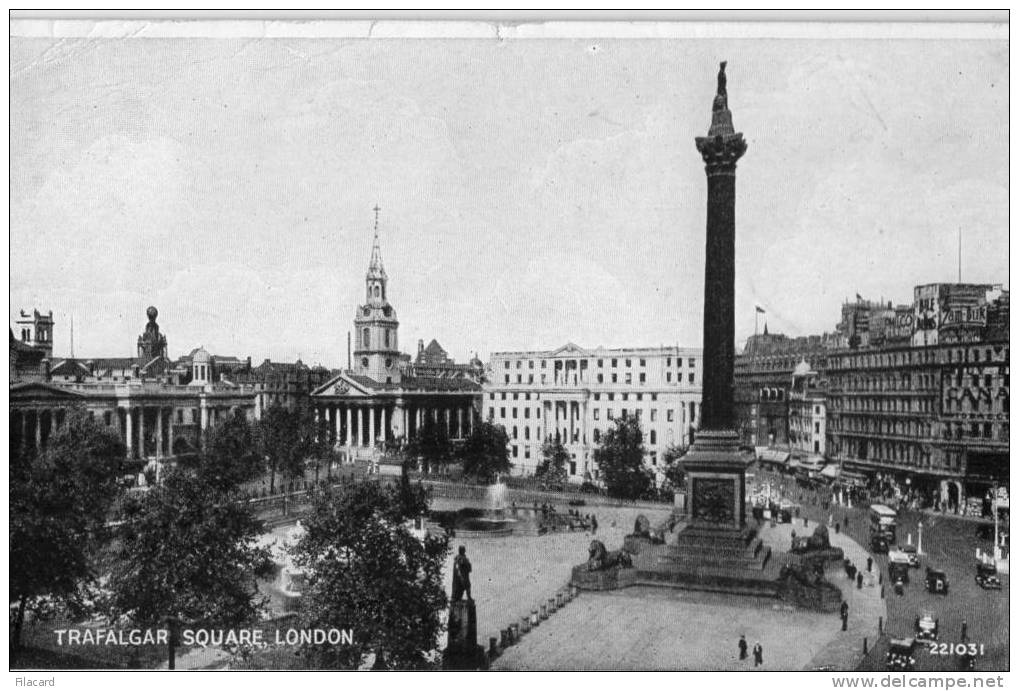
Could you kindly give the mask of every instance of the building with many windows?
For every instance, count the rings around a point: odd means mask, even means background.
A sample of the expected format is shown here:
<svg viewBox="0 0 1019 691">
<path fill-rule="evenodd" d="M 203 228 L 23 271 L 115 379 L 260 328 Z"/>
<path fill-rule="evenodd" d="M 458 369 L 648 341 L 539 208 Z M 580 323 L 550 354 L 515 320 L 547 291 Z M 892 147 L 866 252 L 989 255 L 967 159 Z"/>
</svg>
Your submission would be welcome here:
<svg viewBox="0 0 1019 691">
<path fill-rule="evenodd" d="M 613 425 L 616 417 L 638 416 L 644 431 L 648 466 L 660 476 L 662 453 L 670 446 L 688 447 L 699 419 L 701 392 L 701 349 L 672 347 L 605 349 L 585 349 L 569 343 L 553 351 L 494 352 L 488 364 L 481 414 L 507 430 L 514 475 L 532 475 L 542 458 L 542 445 L 547 438 L 559 438 L 570 452 L 569 480 L 575 482 L 600 479 L 592 457 L 603 433 Z"/>
</svg>

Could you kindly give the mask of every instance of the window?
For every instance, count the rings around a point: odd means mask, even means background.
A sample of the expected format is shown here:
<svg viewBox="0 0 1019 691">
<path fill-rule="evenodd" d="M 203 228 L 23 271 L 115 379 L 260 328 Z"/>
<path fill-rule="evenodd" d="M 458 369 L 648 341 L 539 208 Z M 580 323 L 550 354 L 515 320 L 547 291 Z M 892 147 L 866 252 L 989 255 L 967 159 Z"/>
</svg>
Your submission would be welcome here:
<svg viewBox="0 0 1019 691">
<path fill-rule="evenodd" d="M 598 408 L 594 408 L 593 411 L 593 420 L 597 420 L 596 421 L 600 419 L 600 411 Z"/>
<path fill-rule="evenodd" d="M 599 443 L 600 439 L 600 430 L 596 428 L 593 432 L 593 440 L 595 443 Z"/>
<path fill-rule="evenodd" d="M 596 401 L 600 400 L 600 393 L 594 393 L 593 398 Z"/>
<path fill-rule="evenodd" d="M 607 419 L 614 419 L 614 413 L 613 409 L 609 408 L 608 410 L 607 408 Z"/>
<path fill-rule="evenodd" d="M 512 437 L 515 441 L 518 437 L 518 430 L 517 426 L 513 426 L 512 429 Z"/>
<path fill-rule="evenodd" d="M 681 358 L 677 358 L 677 367 L 680 368 L 683 366 L 683 358 L 679 357 Z"/>
<path fill-rule="evenodd" d="M 631 372 L 627 372 L 626 374 L 625 372 L 625 383 L 627 384 L 631 384 L 632 382 L 632 374 Z"/>
<path fill-rule="evenodd" d="M 505 392 L 501 392 L 501 400 L 506 400 L 507 398 L 507 393 Z"/>
<path fill-rule="evenodd" d="M 618 379 L 617 380 L 617 375 L 616 373 L 612 373 L 611 378 L 611 383 L 617 383 Z"/>
<path fill-rule="evenodd" d="M 523 375 L 519 374 L 517 376 L 517 382 L 518 384 L 522 383 L 522 376 Z"/>
<path fill-rule="evenodd" d="M 629 399 L 629 394 L 627 393 L 623 393 L 622 396 L 621 400 L 626 401 L 630 400 Z"/>
<path fill-rule="evenodd" d="M 615 358 L 613 358 L 611 362 L 611 366 L 614 368 L 617 367 L 618 363 L 618 360 Z"/>
<path fill-rule="evenodd" d="M 530 447 L 529 446 L 525 446 L 524 454 L 524 458 L 526 459 L 530 459 L 531 457 Z"/>
<path fill-rule="evenodd" d="M 529 441 L 530 437 L 530 428 L 526 426 L 524 428 L 524 439 Z"/>
<path fill-rule="evenodd" d="M 500 416 L 501 418 L 505 418 L 506 416 L 506 408 L 504 407 L 500 407 Z"/>
<path fill-rule="evenodd" d="M 815 422 L 814 425 L 814 433 L 817 434 L 819 433 L 819 422 Z"/>
<path fill-rule="evenodd" d="M 362 334 L 362 344 L 364 348 L 368 348 L 370 344 L 370 332 L 368 328 L 364 328 Z"/>
<path fill-rule="evenodd" d="M 546 362 L 547 361 L 543 360 L 541 362 L 541 368 L 544 369 L 546 368 Z"/>
<path fill-rule="evenodd" d="M 690 358 L 688 362 L 689 362 L 689 367 L 694 369 L 696 362 L 695 358 Z"/>
<path fill-rule="evenodd" d="M 533 374 L 529 374 L 528 377 L 528 384 L 533 384 L 534 382 L 534 376 Z"/>
<path fill-rule="evenodd" d="M 641 393 L 637 393 L 636 396 L 636 400 L 641 401 L 643 400 L 643 394 Z"/>
<path fill-rule="evenodd" d="M 655 446 L 656 442 L 656 430 L 652 429 L 649 433 L 650 444 Z"/>
<path fill-rule="evenodd" d="M 640 367 L 645 367 L 646 365 L 646 359 L 643 359 L 643 358 L 639 360 L 639 363 Z"/>
<path fill-rule="evenodd" d="M 670 371 L 668 372 L 666 372 L 666 381 L 669 383 L 671 383 L 672 379 L 672 372 Z"/>
<path fill-rule="evenodd" d="M 602 366 L 603 368 L 603 359 L 598 359 L 597 362 L 597 367 L 601 368 Z"/>
<path fill-rule="evenodd" d="M 492 392 L 490 394 L 490 400 L 494 400 L 495 396 L 495 394 L 496 393 Z"/>
<path fill-rule="evenodd" d="M 512 451 L 512 455 L 514 458 L 518 457 L 518 448 L 515 444 L 511 447 Z"/>
<path fill-rule="evenodd" d="M 513 400 L 518 400 L 519 393 L 513 393 Z"/>
<path fill-rule="evenodd" d="M 390 331 L 388 328 L 384 330 L 384 346 L 387 348 L 391 347 L 390 346 Z"/>
<path fill-rule="evenodd" d="M 667 418 L 666 418 L 668 422 L 673 422 L 674 420 L 674 409 L 667 409 Z"/>
<path fill-rule="evenodd" d="M 643 384 L 646 383 L 646 373 L 640 371 L 639 376 L 639 383 Z"/>
<path fill-rule="evenodd" d="M 521 369 L 522 365 L 522 362 L 518 360 L 517 362 L 516 360 L 516 367 L 517 369 Z"/>
<path fill-rule="evenodd" d="M 672 360 L 671 357 L 668 357 L 667 360 L 667 367 L 671 367 L 672 362 L 670 361 Z"/>
<path fill-rule="evenodd" d="M 613 401 L 614 399 L 614 393 L 608 393 L 608 399 L 609 401 Z"/>
<path fill-rule="evenodd" d="M 517 409 L 518 408 L 514 407 L 512 409 L 512 418 L 516 419 L 517 417 Z"/>
<path fill-rule="evenodd" d="M 528 363 L 528 368 L 530 369 L 534 369 L 534 362 L 533 360 L 529 360 Z"/>
<path fill-rule="evenodd" d="M 632 360 L 628 358 L 625 362 L 626 367 L 632 367 Z"/>
<path fill-rule="evenodd" d="M 490 419 L 494 418 L 494 407 L 490 407 L 489 410 L 489 417 Z"/>
<path fill-rule="evenodd" d="M 695 374 L 691 371 L 688 376 L 688 382 L 692 385 L 695 381 Z"/>
<path fill-rule="evenodd" d="M 597 383 L 603 383 L 604 381 L 603 374 L 599 373 L 598 375 L 597 373 Z"/>
<path fill-rule="evenodd" d="M 510 382 L 510 377 L 507 373 L 507 375 L 505 375 L 505 379 L 504 383 L 507 384 L 511 383 Z"/>
<path fill-rule="evenodd" d="M 524 418 L 529 420 L 530 416 L 530 408 L 525 406 L 524 411 Z"/>
<path fill-rule="evenodd" d="M 369 366 L 369 362 L 367 357 L 363 357 L 361 361 L 362 367 L 366 368 Z"/>
<path fill-rule="evenodd" d="M 653 408 L 650 411 L 650 420 L 651 422 L 655 422 L 657 417 L 657 410 Z"/>
</svg>

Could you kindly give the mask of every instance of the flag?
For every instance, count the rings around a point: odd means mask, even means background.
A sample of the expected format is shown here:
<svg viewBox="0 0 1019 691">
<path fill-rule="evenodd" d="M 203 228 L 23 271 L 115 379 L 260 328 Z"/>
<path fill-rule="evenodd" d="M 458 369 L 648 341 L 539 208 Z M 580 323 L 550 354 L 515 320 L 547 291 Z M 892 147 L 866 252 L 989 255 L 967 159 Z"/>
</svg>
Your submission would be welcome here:
<svg viewBox="0 0 1019 691">
<path fill-rule="evenodd" d="M 857 301 L 863 301 L 863 300 L 862 296 L 858 293 L 857 292 L 856 297 Z"/>
<path fill-rule="evenodd" d="M 759 313 L 765 313 L 766 311 L 762 308 L 759 306 L 755 306 L 756 312 Z"/>
</svg>

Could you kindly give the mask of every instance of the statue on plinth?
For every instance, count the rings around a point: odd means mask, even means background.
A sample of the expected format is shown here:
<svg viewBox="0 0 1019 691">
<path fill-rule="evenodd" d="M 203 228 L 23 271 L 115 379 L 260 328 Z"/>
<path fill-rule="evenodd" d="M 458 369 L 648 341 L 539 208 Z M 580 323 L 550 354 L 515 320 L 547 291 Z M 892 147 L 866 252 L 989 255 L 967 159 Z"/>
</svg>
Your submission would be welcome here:
<svg viewBox="0 0 1019 691">
<path fill-rule="evenodd" d="M 620 550 L 609 552 L 603 543 L 598 540 L 593 540 L 589 547 L 589 558 L 587 564 L 587 571 L 594 571 L 608 570 L 614 568 L 627 568 L 632 567 L 632 558 L 627 552 Z"/>
<path fill-rule="evenodd" d="M 459 548 L 457 557 L 455 557 L 453 567 L 453 587 L 451 600 L 454 602 L 460 601 L 465 594 L 468 601 L 472 601 L 470 575 L 472 568 L 471 564 L 466 555 L 466 548 L 462 544 Z"/>
</svg>

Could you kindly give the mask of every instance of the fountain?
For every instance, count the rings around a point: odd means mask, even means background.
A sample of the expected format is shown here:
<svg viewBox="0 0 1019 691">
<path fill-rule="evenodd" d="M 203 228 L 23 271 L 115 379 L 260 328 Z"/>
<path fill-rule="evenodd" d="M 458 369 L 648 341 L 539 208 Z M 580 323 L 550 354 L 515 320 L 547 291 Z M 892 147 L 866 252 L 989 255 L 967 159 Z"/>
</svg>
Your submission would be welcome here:
<svg viewBox="0 0 1019 691">
<path fill-rule="evenodd" d="M 264 582 L 261 587 L 269 595 L 271 608 L 276 615 L 291 613 L 297 610 L 299 601 L 306 583 L 304 570 L 294 564 L 291 551 L 304 534 L 305 530 L 299 520 L 295 525 L 279 528 L 262 536 L 258 545 L 268 547 L 275 566 L 275 578 L 270 582 Z"/>
</svg>

